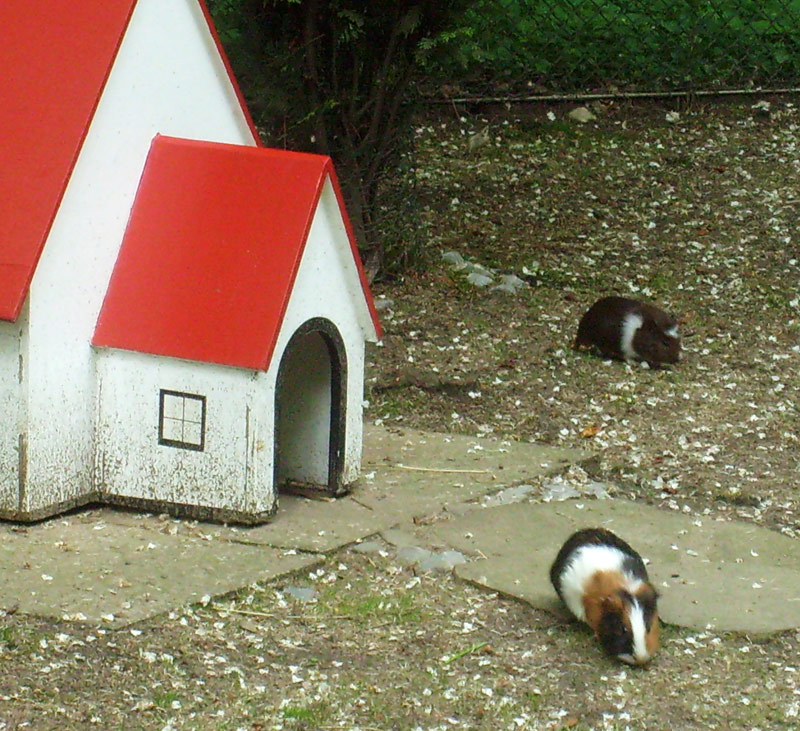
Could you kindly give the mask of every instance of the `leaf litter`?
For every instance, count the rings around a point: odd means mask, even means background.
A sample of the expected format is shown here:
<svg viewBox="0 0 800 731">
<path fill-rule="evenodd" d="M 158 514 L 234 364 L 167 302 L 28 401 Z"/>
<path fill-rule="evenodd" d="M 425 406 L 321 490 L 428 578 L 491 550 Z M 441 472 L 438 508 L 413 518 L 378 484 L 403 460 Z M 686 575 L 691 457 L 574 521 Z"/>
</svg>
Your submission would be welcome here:
<svg viewBox="0 0 800 731">
<path fill-rule="evenodd" d="M 375 288 L 387 337 L 368 353 L 367 417 L 382 423 L 591 449 L 594 457 L 570 473 L 510 488 L 499 501 L 555 499 L 571 490 L 590 500 L 608 493 L 714 519 L 742 518 L 798 538 L 798 367 L 800 360 L 797 221 L 800 112 L 790 97 L 777 97 L 757 109 L 751 100 L 702 105 L 590 104 L 592 118 L 578 124 L 568 118 L 569 106 L 498 109 L 481 116 L 421 120 L 416 135 L 416 185 L 433 256 L 430 269 Z M 397 548 L 378 538 L 334 553 L 315 569 L 198 603 L 125 629 L 27 617 L 10 610 L 0 623 L 0 728 L 232 729 L 525 729 L 796 728 L 800 711 L 799 632 L 764 638 L 664 628 L 663 649 L 647 671 L 631 671 L 602 656 L 583 628 L 404 559 Z M 613 292 L 655 300 L 680 317 L 687 358 L 671 370 L 650 370 L 576 354 L 569 348 L 579 316 L 597 297 Z M 498 283 L 513 275 L 526 283 L 507 290 L 476 286 L 439 255 L 454 251 Z M 438 378 L 417 384 L 425 372 Z"/>
</svg>

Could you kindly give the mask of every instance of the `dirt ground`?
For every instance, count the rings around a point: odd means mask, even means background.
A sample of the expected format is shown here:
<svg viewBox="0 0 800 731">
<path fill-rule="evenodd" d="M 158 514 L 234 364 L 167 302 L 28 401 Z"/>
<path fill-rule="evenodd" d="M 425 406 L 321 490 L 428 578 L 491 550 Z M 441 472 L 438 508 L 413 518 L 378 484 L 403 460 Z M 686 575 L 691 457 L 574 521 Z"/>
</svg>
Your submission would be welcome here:
<svg viewBox="0 0 800 731">
<path fill-rule="evenodd" d="M 386 333 L 382 345 L 368 352 L 367 418 L 384 423 L 581 447 L 597 455 L 586 467 L 593 478 L 609 482 L 612 494 L 687 513 L 751 521 L 799 539 L 800 248 L 798 244 L 800 103 L 791 97 L 749 98 L 722 103 L 598 104 L 585 124 L 567 118 L 574 105 L 445 112 L 416 129 L 418 198 L 431 255 L 427 269 L 375 287 Z M 9 612 L 0 625 L 0 729 L 446 729 L 800 729 L 800 632 L 760 638 L 665 627 L 662 650 L 647 670 L 632 670 L 603 657 L 587 631 L 540 611 L 458 581 L 447 573 L 417 573 L 401 561 L 388 543 L 372 554 L 342 548 L 315 570 L 175 612 L 124 630 L 40 620 Z M 685 359 L 672 369 L 652 370 L 575 353 L 570 347 L 579 316 L 595 299 L 611 292 L 656 301 L 680 318 Z M 474 285 L 439 254 L 452 251 L 483 267 L 496 284 L 505 273 L 523 277 L 527 285 L 512 293 Z M 288 586 L 314 590 L 292 599 Z"/>
</svg>

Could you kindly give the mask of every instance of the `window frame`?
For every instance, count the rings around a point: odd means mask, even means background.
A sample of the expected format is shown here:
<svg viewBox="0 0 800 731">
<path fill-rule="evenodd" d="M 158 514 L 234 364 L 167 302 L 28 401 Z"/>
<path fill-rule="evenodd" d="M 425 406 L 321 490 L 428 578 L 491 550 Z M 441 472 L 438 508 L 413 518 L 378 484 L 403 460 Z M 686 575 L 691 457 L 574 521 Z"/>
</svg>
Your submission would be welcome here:
<svg viewBox="0 0 800 731">
<path fill-rule="evenodd" d="M 205 447 L 206 425 L 206 411 L 207 403 L 206 396 L 167 389 L 160 389 L 159 402 L 158 441 L 159 445 L 196 451 L 204 451 Z M 199 425 L 200 429 L 200 438 L 199 443 L 182 439 L 176 439 L 164 436 L 165 419 L 179 421 L 182 425 L 181 431 L 184 435 L 186 424 Z M 165 406 L 168 397 L 183 399 L 182 415 L 180 419 L 165 415 Z M 200 403 L 200 421 L 185 418 L 185 408 L 187 399 Z"/>
</svg>

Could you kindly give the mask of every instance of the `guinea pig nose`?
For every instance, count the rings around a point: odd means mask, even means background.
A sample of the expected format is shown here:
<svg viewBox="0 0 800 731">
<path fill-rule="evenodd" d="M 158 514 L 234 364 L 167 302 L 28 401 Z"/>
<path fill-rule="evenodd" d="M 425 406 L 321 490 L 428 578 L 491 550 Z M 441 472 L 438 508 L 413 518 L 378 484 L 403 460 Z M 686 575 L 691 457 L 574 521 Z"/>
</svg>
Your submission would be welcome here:
<svg viewBox="0 0 800 731">
<path fill-rule="evenodd" d="M 632 654 L 621 654 L 617 656 L 618 659 L 630 665 L 641 666 L 647 665 L 651 659 L 651 655 L 646 653 L 636 653 Z"/>
</svg>

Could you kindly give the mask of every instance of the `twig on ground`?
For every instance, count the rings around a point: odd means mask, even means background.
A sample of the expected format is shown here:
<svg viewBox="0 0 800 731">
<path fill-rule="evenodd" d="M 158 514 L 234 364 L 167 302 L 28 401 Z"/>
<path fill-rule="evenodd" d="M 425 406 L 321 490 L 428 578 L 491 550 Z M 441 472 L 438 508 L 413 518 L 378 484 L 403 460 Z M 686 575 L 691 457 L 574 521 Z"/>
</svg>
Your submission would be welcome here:
<svg viewBox="0 0 800 731">
<path fill-rule="evenodd" d="M 399 463 L 392 465 L 392 467 L 411 471 L 415 471 L 437 473 L 475 474 L 488 474 L 490 470 L 482 469 L 477 470 L 469 469 L 443 468 L 433 468 L 413 466 L 409 466 Z"/>
<path fill-rule="evenodd" d="M 487 646 L 488 642 L 480 642 L 447 658 L 442 660 L 442 664 L 448 665 L 459 659 L 475 652 Z"/>
</svg>

